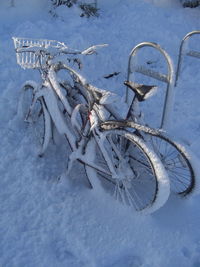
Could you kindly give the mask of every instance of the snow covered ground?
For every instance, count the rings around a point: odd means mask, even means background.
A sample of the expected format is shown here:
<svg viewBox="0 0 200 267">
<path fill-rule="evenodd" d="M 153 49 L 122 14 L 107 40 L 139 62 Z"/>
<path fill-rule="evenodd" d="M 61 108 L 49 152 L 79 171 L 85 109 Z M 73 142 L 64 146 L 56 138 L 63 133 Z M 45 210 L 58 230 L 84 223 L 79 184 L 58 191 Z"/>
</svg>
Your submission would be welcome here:
<svg viewBox="0 0 200 267">
<path fill-rule="evenodd" d="M 17 108 L 21 85 L 25 80 L 38 79 L 37 72 L 30 70 L 22 70 L 17 64 L 12 40 L 13 36 L 53 39 L 65 42 L 72 48 L 83 49 L 93 44 L 106 43 L 110 45 L 106 48 L 101 49 L 97 55 L 82 59 L 84 63 L 83 74 L 89 81 L 102 88 L 124 95 L 123 81 L 126 80 L 128 56 L 133 46 L 141 42 L 148 41 L 157 42 L 168 52 L 176 66 L 180 40 L 190 31 L 200 29 L 200 9 L 183 9 L 178 1 L 166 0 L 99 0 L 100 17 L 87 19 L 79 17 L 79 10 L 74 7 L 70 9 L 60 7 L 56 10 L 59 16 L 56 20 L 48 13 L 49 5 L 47 0 L 17 0 L 14 7 L 10 7 L 10 1 L 1 0 L 0 5 L 0 140 L 1 147 L 0 154 L 0 267 L 61 267 L 65 266 L 74 267 L 137 267 L 141 266 L 146 267 L 200 267 L 200 217 L 199 196 L 182 200 L 172 195 L 164 207 L 151 215 L 141 216 L 135 213 L 127 207 L 123 207 L 99 190 L 90 189 L 81 167 L 77 164 L 68 178 L 57 179 L 65 169 L 67 158 L 67 150 L 64 143 L 58 147 L 51 145 L 43 158 L 37 157 L 38 148 L 33 133 L 24 124 L 17 114 Z M 200 110 L 199 105 L 200 93 L 199 88 L 200 60 L 185 58 L 178 85 L 175 89 L 175 103 L 171 121 L 172 127 L 171 132 L 176 138 L 180 138 L 191 145 L 191 149 L 200 158 Z M 146 117 L 157 116 L 161 113 L 159 104 L 154 104 Z M 116 71 L 121 73 L 114 78 L 107 80 L 102 76 Z M 190 44 L 198 49 L 199 37 Z"/>
</svg>

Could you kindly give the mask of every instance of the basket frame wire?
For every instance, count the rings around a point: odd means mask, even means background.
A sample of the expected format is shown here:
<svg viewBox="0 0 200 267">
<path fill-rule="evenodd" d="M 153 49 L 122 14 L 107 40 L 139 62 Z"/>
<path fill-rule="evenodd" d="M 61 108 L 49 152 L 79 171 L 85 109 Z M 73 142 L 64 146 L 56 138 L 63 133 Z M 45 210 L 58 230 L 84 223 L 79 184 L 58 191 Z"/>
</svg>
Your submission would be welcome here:
<svg viewBox="0 0 200 267">
<path fill-rule="evenodd" d="M 34 48 L 36 48 L 40 49 L 41 48 L 46 48 L 44 49 L 51 48 L 60 48 L 65 47 L 67 46 L 63 43 L 55 40 L 41 39 L 27 38 L 19 37 L 13 37 L 14 44 L 16 53 L 17 62 L 22 68 L 27 69 L 41 69 L 41 67 L 45 67 L 47 62 L 48 56 L 43 54 L 37 55 L 37 49 Z M 21 48 L 30 48 L 28 47 L 36 49 L 34 50 L 36 51 L 25 51 L 19 52 L 18 50 Z"/>
</svg>

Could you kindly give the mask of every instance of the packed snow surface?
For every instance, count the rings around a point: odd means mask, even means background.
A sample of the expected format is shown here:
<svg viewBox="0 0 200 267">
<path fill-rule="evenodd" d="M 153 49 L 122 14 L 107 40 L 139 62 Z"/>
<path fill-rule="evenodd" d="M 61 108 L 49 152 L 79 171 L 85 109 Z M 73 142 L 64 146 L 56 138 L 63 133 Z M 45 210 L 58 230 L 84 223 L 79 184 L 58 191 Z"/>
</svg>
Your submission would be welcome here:
<svg viewBox="0 0 200 267">
<path fill-rule="evenodd" d="M 42 158 L 38 158 L 38 148 L 36 134 L 22 120 L 17 112 L 21 85 L 27 80 L 39 81 L 39 74 L 34 70 L 23 70 L 17 64 L 12 37 L 44 38 L 63 42 L 72 48 L 83 50 L 92 45 L 99 44 L 109 44 L 109 46 L 98 50 L 98 55 L 81 56 L 83 63 L 82 75 L 89 81 L 100 88 L 114 92 L 121 96 L 125 94 L 123 83 L 127 76 L 128 55 L 134 46 L 143 41 L 155 42 L 165 49 L 171 57 L 176 69 L 178 53 L 181 40 L 188 32 L 200 29 L 200 9 L 182 8 L 178 0 L 99 0 L 99 17 L 80 17 L 80 10 L 76 7 L 69 8 L 61 6 L 56 10 L 57 18 L 49 14 L 50 0 L 16 0 L 11 8 L 11 1 L 0 0 L 0 129 L 0 175 L 0 267 L 61 267 L 65 266 L 74 267 L 140 267 L 200 267 L 200 196 L 182 199 L 172 195 L 164 206 L 151 215 L 140 215 L 129 208 L 123 206 L 102 191 L 100 186 L 91 190 L 83 169 L 77 162 L 68 176 L 62 175 L 66 170 L 69 148 L 65 139 L 58 139 L 57 146 L 51 144 Z M 197 167 L 200 154 L 200 109 L 199 105 L 200 93 L 199 87 L 200 61 L 184 56 L 182 69 L 175 92 L 174 109 L 171 115 L 171 135 L 188 145 L 197 158 L 195 162 Z M 166 86 L 159 83 L 158 96 L 149 100 L 148 109 L 144 105 L 145 114 L 144 118 L 154 126 L 159 127 L 163 104 L 163 92 Z M 157 54 L 146 51 L 151 68 L 159 67 L 161 71 L 166 72 Z M 199 36 L 194 36 L 189 45 L 198 51 Z M 104 80 L 104 76 L 119 71 L 119 75 Z"/>
</svg>

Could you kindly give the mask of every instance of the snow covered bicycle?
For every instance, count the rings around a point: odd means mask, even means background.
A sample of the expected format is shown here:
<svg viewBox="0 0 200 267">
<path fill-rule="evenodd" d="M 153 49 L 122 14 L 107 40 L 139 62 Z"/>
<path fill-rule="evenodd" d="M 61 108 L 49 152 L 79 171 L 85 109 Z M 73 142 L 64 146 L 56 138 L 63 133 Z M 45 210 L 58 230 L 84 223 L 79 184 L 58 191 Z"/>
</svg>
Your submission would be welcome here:
<svg viewBox="0 0 200 267">
<path fill-rule="evenodd" d="M 135 210 L 150 213 L 158 209 L 165 203 L 168 198 L 170 189 L 167 175 L 165 169 L 157 156 L 146 144 L 142 138 L 137 135 L 122 129 L 103 130 L 101 123 L 114 116 L 109 109 L 109 105 L 113 99 L 113 95 L 107 91 L 98 89 L 87 82 L 75 69 L 70 67 L 69 65 L 58 60 L 59 56 L 65 54 L 74 56 L 79 54 L 86 55 L 94 53 L 98 46 L 91 47 L 83 51 L 79 51 L 70 49 L 64 44 L 56 41 L 42 40 L 38 40 L 23 38 L 13 38 L 15 45 L 17 57 L 17 62 L 24 68 L 30 68 L 39 69 L 42 79 L 40 84 L 30 81 L 25 82 L 22 89 L 21 107 L 23 111 L 25 107 L 25 121 L 33 124 L 39 124 L 38 131 L 43 129 L 41 150 L 40 154 L 44 153 L 53 135 L 51 129 L 56 128 L 58 132 L 66 137 L 72 152 L 69 157 L 67 174 L 72 167 L 74 161 L 77 160 L 84 165 L 88 179 L 92 187 L 98 177 L 103 188 L 122 203 L 134 207 Z M 68 80 L 62 80 L 61 76 L 70 77 L 73 83 Z M 61 72 L 65 73 L 59 76 Z"/>
<path fill-rule="evenodd" d="M 128 66 L 128 76 L 125 85 L 127 86 L 126 97 L 126 102 L 129 103 L 130 109 L 126 118 L 127 119 L 120 122 L 112 121 L 104 123 L 103 127 L 106 129 L 114 129 L 127 127 L 130 131 L 130 129 L 141 137 L 152 147 L 154 151 L 159 157 L 168 173 L 171 185 L 170 187 L 172 191 L 182 196 L 187 196 L 196 191 L 198 181 L 196 180 L 194 168 L 191 161 L 191 155 L 189 151 L 187 151 L 186 147 L 178 142 L 173 140 L 173 138 L 169 136 L 163 128 L 166 128 L 165 124 L 169 117 L 170 110 L 171 108 L 170 97 L 172 97 L 173 67 L 170 57 L 157 43 L 145 42 L 140 44 L 139 44 L 133 48 L 130 54 Z M 155 129 L 145 126 L 139 115 L 141 111 L 139 105 L 143 101 L 145 101 L 148 97 L 153 95 L 153 91 L 155 91 L 156 86 L 134 83 L 135 75 L 131 76 L 131 73 L 136 73 L 136 72 L 140 74 L 140 80 L 141 78 L 141 74 L 167 84 L 165 101 L 162 116 L 162 120 L 160 129 Z M 144 65 L 139 65 L 136 58 L 136 55 L 141 48 L 141 51 L 143 47 L 148 47 L 159 52 L 164 59 L 167 66 L 168 71 L 167 75 L 155 71 L 154 69 L 150 69 L 148 64 Z M 145 57 L 146 62 L 148 62 Z"/>
</svg>

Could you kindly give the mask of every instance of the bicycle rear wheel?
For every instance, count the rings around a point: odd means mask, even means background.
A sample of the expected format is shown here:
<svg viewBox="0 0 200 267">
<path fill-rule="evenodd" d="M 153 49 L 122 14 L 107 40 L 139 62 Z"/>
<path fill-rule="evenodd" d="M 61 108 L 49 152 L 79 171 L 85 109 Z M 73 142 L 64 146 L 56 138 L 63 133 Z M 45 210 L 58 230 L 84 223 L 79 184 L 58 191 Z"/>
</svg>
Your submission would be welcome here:
<svg viewBox="0 0 200 267">
<path fill-rule="evenodd" d="M 195 176 L 193 168 L 191 163 L 189 159 L 189 156 L 185 148 L 179 144 L 173 141 L 167 137 L 163 135 L 150 135 L 148 139 L 152 146 L 155 152 L 159 157 L 165 168 L 168 173 L 171 185 L 171 190 L 176 193 L 182 196 L 190 195 L 195 187 Z"/>
<path fill-rule="evenodd" d="M 93 185 L 93 179 L 99 178 L 101 185 L 105 191 L 114 197 L 123 204 L 133 207 L 136 211 L 152 213 L 163 205 L 169 197 L 169 181 L 164 168 L 158 158 L 146 145 L 142 139 L 135 135 L 122 130 L 110 130 L 102 133 L 100 143 L 95 141 L 94 138 L 90 143 L 88 153 L 94 157 L 93 163 L 102 168 L 102 171 L 88 166 L 86 166 L 86 174 Z"/>
<path fill-rule="evenodd" d="M 34 134 L 36 141 L 37 146 L 39 146 L 39 155 L 42 156 L 48 145 L 52 135 L 51 124 L 51 119 L 45 104 L 44 97 L 38 98 L 35 102 L 34 97 L 34 86 L 31 84 L 26 83 L 23 87 L 19 104 L 19 108 L 18 108 L 20 116 L 23 118 L 26 123 L 31 126 L 31 129 Z"/>
</svg>

